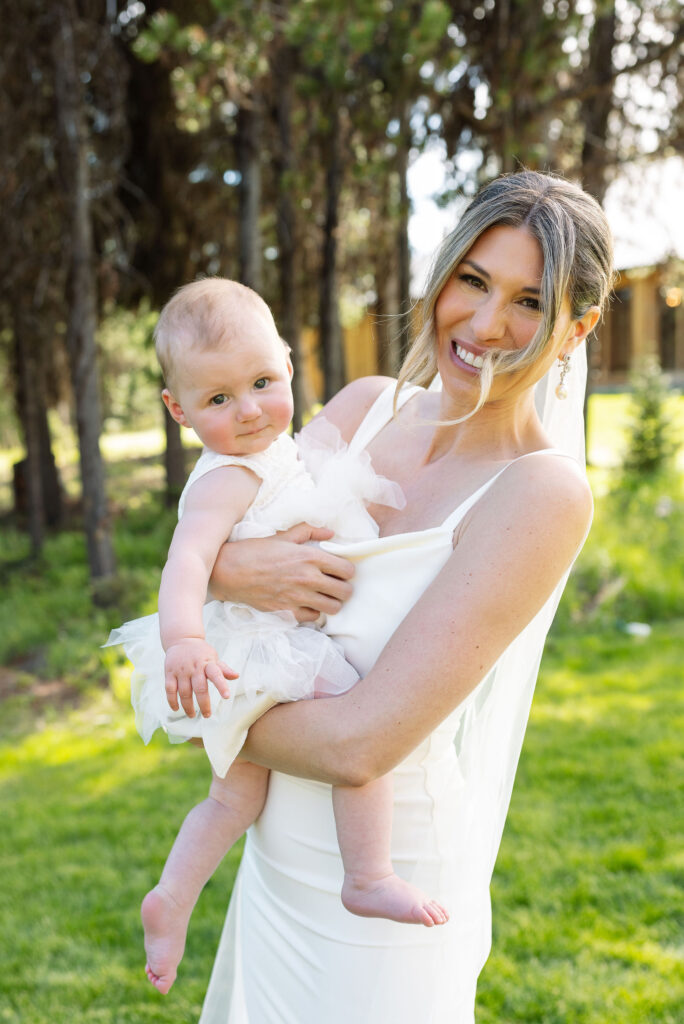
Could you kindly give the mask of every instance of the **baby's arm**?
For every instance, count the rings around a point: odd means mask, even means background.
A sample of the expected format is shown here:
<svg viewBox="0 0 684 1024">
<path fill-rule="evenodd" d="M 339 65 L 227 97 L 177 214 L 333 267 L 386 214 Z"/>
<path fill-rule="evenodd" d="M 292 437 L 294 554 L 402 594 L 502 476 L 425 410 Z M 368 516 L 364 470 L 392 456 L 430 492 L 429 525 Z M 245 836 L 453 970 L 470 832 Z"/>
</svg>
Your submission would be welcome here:
<svg viewBox="0 0 684 1024">
<path fill-rule="evenodd" d="M 178 710 L 179 700 L 187 715 L 194 715 L 193 690 L 202 715 L 208 716 L 210 712 L 207 678 L 216 685 L 223 696 L 229 695 L 225 680 L 237 676 L 227 665 L 218 662 L 216 652 L 205 640 L 202 613 L 210 573 L 219 550 L 234 526 L 244 515 L 257 493 L 260 481 L 251 471 L 239 466 L 225 466 L 211 471 L 193 484 L 187 495 L 184 513 L 175 531 L 162 577 L 159 595 L 159 614 L 162 645 L 166 651 L 165 680 L 167 698 L 173 710 Z"/>
</svg>

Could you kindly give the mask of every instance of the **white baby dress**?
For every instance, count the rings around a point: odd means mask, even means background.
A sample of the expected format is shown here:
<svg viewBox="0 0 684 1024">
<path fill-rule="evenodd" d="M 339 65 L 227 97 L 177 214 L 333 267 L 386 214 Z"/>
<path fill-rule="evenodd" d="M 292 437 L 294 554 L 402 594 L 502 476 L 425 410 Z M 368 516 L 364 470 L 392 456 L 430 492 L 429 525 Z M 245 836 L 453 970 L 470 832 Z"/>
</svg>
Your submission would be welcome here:
<svg viewBox="0 0 684 1024">
<path fill-rule="evenodd" d="M 157 613 L 131 621 L 112 631 L 106 645 L 121 644 L 134 667 L 131 679 L 131 697 L 138 731 L 146 744 L 160 726 L 174 743 L 200 737 L 215 772 L 223 778 L 242 745 L 250 725 L 275 703 L 313 697 L 314 692 L 331 696 L 347 691 L 358 679 L 357 671 L 345 660 L 341 645 L 313 626 L 298 624 L 290 612 L 261 612 L 243 604 L 209 600 L 202 609 L 206 637 L 220 658 L 240 674 L 230 684 L 231 696 L 224 700 L 210 683 L 211 717 L 203 718 L 198 710 L 193 718 L 168 706 L 164 685 L 164 657 Z M 333 528 L 336 540 L 349 541 L 377 538 L 378 528 L 366 509 L 366 503 L 380 503 L 399 508 L 405 503 L 400 487 L 374 473 L 367 452 L 351 453 L 334 425 L 320 416 L 294 440 L 281 434 L 266 451 L 251 456 L 228 456 L 204 449 L 187 482 L 179 502 L 179 519 L 183 513 L 187 491 L 197 479 L 216 468 L 234 465 L 249 468 L 262 480 L 258 492 L 244 518 L 231 530 L 229 541 L 267 536 L 301 522 Z"/>
</svg>

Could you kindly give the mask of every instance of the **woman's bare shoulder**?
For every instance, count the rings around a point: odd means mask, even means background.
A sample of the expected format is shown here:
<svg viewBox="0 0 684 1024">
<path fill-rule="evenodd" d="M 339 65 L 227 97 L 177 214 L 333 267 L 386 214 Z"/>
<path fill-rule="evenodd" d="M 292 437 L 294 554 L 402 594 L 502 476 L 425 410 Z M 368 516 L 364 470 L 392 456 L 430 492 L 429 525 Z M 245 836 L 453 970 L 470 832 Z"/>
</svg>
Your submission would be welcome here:
<svg viewBox="0 0 684 1024">
<path fill-rule="evenodd" d="M 344 440 L 349 443 L 366 414 L 378 397 L 387 387 L 396 383 L 393 378 L 382 376 L 371 376 L 357 379 L 348 384 L 327 403 L 320 414 L 324 416 L 333 423 L 340 431 Z"/>
<path fill-rule="evenodd" d="M 523 528 L 524 532 L 536 536 L 538 543 L 543 536 L 549 542 L 573 550 L 584 539 L 593 515 L 593 498 L 584 470 L 574 459 L 540 451 L 514 461 L 499 477 L 465 519 L 471 521 L 480 519 L 480 528 L 498 531 L 502 529 L 518 531 Z M 476 511 L 479 505 L 480 515 Z"/>
<path fill-rule="evenodd" d="M 590 520 L 593 510 L 593 502 L 592 493 L 584 470 L 575 459 L 550 452 L 539 451 L 515 462 L 510 468 L 513 483 L 519 487 L 522 494 L 527 493 L 543 506 L 545 512 L 557 512 L 564 509 L 568 518 L 577 518 L 581 523 Z"/>
</svg>

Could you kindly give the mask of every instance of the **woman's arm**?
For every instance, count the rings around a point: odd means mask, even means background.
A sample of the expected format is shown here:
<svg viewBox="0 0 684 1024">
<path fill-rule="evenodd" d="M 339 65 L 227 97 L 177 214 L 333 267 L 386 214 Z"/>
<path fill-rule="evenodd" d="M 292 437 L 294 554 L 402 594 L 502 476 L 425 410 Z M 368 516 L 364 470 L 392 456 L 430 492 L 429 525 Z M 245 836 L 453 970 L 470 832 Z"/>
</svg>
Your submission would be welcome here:
<svg viewBox="0 0 684 1024">
<path fill-rule="evenodd" d="M 347 561 L 307 542 L 331 539 L 332 531 L 314 528 L 304 523 L 271 538 L 247 540 L 225 545 L 219 551 L 210 581 L 212 595 L 219 599 L 241 602 L 264 611 L 291 610 L 300 622 L 315 621 L 321 614 L 334 615 L 352 594 L 353 566 Z M 376 398 L 393 380 L 385 377 L 369 377 L 352 382 L 330 400 L 319 415 L 324 415 L 339 429 L 344 441 L 349 442 Z"/>
<path fill-rule="evenodd" d="M 242 754 L 252 761 L 280 771 L 342 785 L 362 785 L 394 768 L 474 689 L 510 643 L 539 611 L 573 560 L 584 539 L 591 517 L 591 496 L 584 476 L 563 460 L 542 456 L 527 459 L 511 468 L 474 507 L 459 533 L 458 542 L 446 566 L 399 626 L 369 674 L 341 697 L 277 706 L 252 726 Z"/>
<path fill-rule="evenodd" d="M 339 611 L 352 592 L 353 564 L 308 542 L 327 540 L 333 536 L 333 531 L 314 527 L 304 523 L 267 538 L 244 540 L 223 545 L 218 554 L 210 580 L 212 597 L 246 604 L 263 611 L 290 610 L 299 622 L 316 621 L 321 613 L 331 615 Z"/>
</svg>

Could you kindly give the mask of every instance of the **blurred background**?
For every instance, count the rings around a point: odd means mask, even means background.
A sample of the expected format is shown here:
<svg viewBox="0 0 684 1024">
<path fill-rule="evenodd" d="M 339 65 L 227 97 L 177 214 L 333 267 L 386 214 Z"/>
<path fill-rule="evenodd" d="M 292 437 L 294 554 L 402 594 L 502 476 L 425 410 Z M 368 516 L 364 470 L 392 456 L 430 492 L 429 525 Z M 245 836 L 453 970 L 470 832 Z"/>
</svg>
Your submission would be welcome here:
<svg viewBox="0 0 684 1024">
<path fill-rule="evenodd" d="M 185 978 L 165 1003 L 144 986 L 136 903 L 155 877 L 182 814 L 201 794 L 205 780 L 201 760 L 160 741 L 142 749 L 126 708 L 127 670 L 117 652 L 99 650 L 112 625 L 156 608 L 156 592 L 180 492 L 198 447 L 164 412 L 151 336 L 159 308 L 179 285 L 205 274 L 235 277 L 263 293 L 293 351 L 297 427 L 348 380 L 369 373 L 395 373 L 417 320 L 422 282 L 432 254 L 480 183 L 524 165 L 576 179 L 604 205 L 615 234 L 619 275 L 610 309 L 590 345 L 588 453 L 596 504 L 595 526 L 568 587 L 549 644 L 495 882 L 495 948 L 480 989 L 478 1022 L 676 1022 L 684 1000 L 681 964 L 683 788 L 681 666 L 684 661 L 684 398 L 684 286 L 682 10 L 679 0 L 422 0 L 205 0 L 167 3 L 115 0 L 5 0 L 0 31 L 0 192 L 3 228 L 0 255 L 0 653 L 0 790 L 5 828 L 0 838 L 5 975 L 0 980 L 0 1022 L 191 1021 L 197 1017 L 239 852 L 229 857 L 193 920 Z"/>
</svg>

